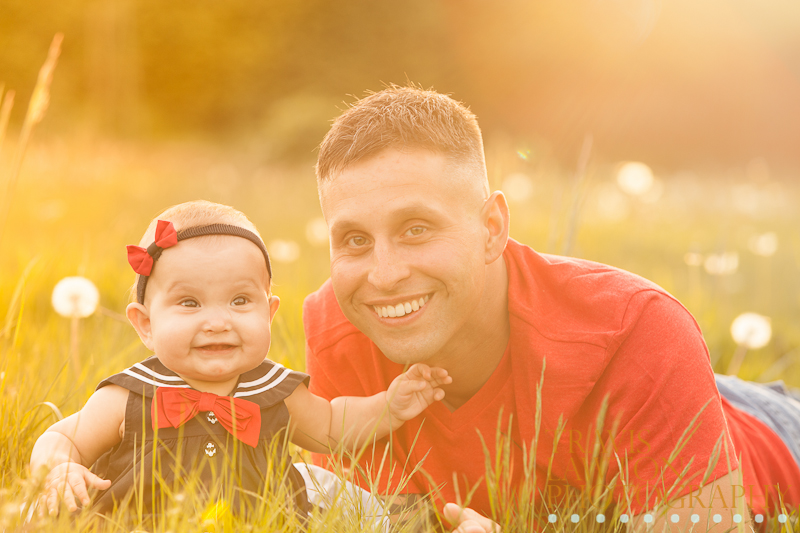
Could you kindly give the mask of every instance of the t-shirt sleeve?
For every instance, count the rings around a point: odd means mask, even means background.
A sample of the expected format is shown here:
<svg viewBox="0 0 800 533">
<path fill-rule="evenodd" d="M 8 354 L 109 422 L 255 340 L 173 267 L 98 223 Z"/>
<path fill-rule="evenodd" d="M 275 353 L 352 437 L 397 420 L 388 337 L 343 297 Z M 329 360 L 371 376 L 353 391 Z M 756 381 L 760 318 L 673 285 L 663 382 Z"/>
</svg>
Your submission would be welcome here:
<svg viewBox="0 0 800 533">
<path fill-rule="evenodd" d="M 610 391 L 608 420 L 616 418 L 619 422 L 613 446 L 622 464 L 623 478 L 635 489 L 632 500 L 633 512 L 639 512 L 666 496 L 670 500 L 688 493 L 738 467 L 734 449 L 729 434 L 707 349 L 700 330 L 690 313 L 674 299 L 657 291 L 643 291 L 633 296 L 626 311 L 621 331 L 615 336 L 616 349 L 611 348 L 609 361 L 596 390 Z M 607 480 L 620 473 L 616 459 L 612 459 Z M 624 491 L 621 483 L 617 482 L 618 497 L 622 497 Z M 683 488 L 674 486 L 679 479 L 686 482 Z"/>
</svg>

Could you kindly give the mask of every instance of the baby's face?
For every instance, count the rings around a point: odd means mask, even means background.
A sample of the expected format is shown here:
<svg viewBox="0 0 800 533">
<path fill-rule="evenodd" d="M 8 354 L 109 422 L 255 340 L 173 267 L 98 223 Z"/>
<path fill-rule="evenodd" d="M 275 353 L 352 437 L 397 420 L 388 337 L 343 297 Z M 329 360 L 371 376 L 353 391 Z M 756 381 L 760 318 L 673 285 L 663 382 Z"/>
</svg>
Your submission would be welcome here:
<svg viewBox="0 0 800 533">
<path fill-rule="evenodd" d="M 278 299 L 268 297 L 269 277 L 263 255 L 257 246 L 245 239 L 233 236 L 215 236 L 211 239 L 199 238 L 188 239 L 165 251 L 156 263 L 147 285 L 145 306 L 149 315 L 150 339 L 145 334 L 142 339 L 164 364 L 196 388 L 202 389 L 214 384 L 235 380 L 242 373 L 257 367 L 267 356 L 271 340 L 270 323 L 278 304 Z"/>
</svg>

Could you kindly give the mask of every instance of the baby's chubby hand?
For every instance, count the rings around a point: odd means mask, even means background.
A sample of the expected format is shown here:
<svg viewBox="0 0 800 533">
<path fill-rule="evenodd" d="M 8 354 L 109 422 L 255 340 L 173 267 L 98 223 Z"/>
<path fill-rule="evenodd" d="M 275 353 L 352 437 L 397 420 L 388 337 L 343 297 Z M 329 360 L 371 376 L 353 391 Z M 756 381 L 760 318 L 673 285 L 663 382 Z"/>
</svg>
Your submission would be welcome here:
<svg viewBox="0 0 800 533">
<path fill-rule="evenodd" d="M 391 416 L 399 421 L 407 421 L 415 417 L 435 401 L 441 401 L 446 394 L 439 386 L 451 383 L 452 379 L 444 368 L 432 368 L 424 364 L 415 364 L 404 373 L 393 380 L 387 391 L 387 399 Z"/>
<path fill-rule="evenodd" d="M 78 509 L 76 498 L 84 506 L 88 506 L 91 502 L 88 492 L 87 487 L 105 490 L 110 487 L 111 481 L 102 479 L 90 471 L 84 466 L 76 462 L 68 461 L 53 467 L 45 479 L 44 490 L 39 499 L 39 512 L 41 516 L 47 511 L 51 516 L 59 513 L 59 501 L 63 501 L 67 509 L 72 513 Z"/>
</svg>

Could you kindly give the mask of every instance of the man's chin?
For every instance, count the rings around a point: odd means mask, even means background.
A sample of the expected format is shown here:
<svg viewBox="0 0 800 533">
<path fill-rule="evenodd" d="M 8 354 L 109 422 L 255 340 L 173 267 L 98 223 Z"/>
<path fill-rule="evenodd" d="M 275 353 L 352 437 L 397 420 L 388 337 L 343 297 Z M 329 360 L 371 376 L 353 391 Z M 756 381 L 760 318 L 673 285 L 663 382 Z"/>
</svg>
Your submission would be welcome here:
<svg viewBox="0 0 800 533">
<path fill-rule="evenodd" d="M 383 354 L 386 358 L 395 363 L 403 365 L 412 365 L 418 363 L 424 363 L 429 364 L 434 357 L 435 351 L 427 349 L 422 349 L 418 344 L 414 345 L 383 345 L 376 343 Z"/>
</svg>

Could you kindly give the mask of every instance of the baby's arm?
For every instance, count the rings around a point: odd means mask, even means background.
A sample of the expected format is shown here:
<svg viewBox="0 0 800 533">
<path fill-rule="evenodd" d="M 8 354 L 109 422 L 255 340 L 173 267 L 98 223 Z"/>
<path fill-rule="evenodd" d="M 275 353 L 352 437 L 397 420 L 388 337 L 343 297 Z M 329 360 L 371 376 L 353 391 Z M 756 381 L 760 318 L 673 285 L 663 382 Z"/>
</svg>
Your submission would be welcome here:
<svg viewBox="0 0 800 533">
<path fill-rule="evenodd" d="M 308 450 L 320 453 L 328 453 L 339 444 L 350 450 L 356 450 L 368 439 L 385 437 L 389 432 L 399 428 L 404 422 L 417 416 L 433 402 L 443 399 L 444 391 L 438 386 L 450 383 L 452 379 L 444 369 L 429 367 L 423 364 L 417 364 L 393 380 L 388 390 L 369 397 L 338 397 L 329 402 L 313 394 L 302 384 L 285 400 L 291 419 L 290 429 L 294 443 Z"/>
<path fill-rule="evenodd" d="M 90 503 L 86 485 L 103 490 L 109 488 L 110 481 L 101 479 L 87 470 L 102 454 L 121 441 L 121 430 L 123 426 L 128 390 L 115 385 L 108 385 L 95 392 L 80 411 L 52 425 L 36 442 L 32 452 L 30 464 L 33 475 L 44 475 L 39 472 L 47 472 L 45 480 L 44 493 L 40 501 L 40 513 L 46 507 L 50 514 L 58 513 L 59 498 L 63 500 L 69 511 L 77 511 L 76 496 L 84 506 Z"/>
</svg>

